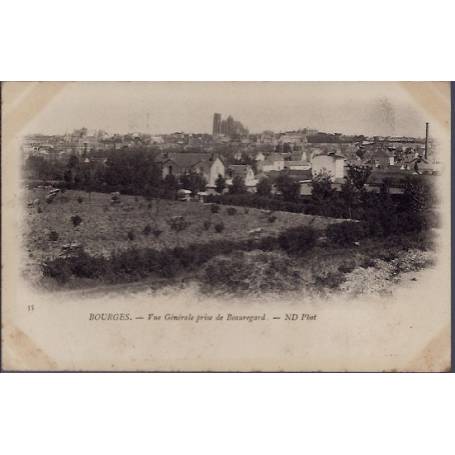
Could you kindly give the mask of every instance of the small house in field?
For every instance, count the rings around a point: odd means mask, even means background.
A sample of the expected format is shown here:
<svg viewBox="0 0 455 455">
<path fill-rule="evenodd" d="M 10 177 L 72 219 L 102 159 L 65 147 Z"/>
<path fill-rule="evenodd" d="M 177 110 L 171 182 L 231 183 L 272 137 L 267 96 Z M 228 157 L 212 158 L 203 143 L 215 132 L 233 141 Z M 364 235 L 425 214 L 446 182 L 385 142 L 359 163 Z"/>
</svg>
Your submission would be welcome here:
<svg viewBox="0 0 455 455">
<path fill-rule="evenodd" d="M 184 189 L 179 189 L 177 192 L 177 199 L 180 201 L 190 201 L 192 192 L 190 190 Z"/>
<path fill-rule="evenodd" d="M 337 181 L 344 179 L 345 175 L 345 157 L 332 152 L 330 153 L 323 153 L 313 156 L 311 162 L 312 168 L 312 172 L 313 176 L 320 174 L 325 172 L 331 176 L 332 180 Z"/>
<path fill-rule="evenodd" d="M 186 173 L 194 172 L 198 173 L 206 179 L 208 188 L 215 188 L 215 182 L 219 175 L 224 177 L 225 173 L 225 167 L 224 163 L 218 155 L 206 152 L 164 152 L 157 157 L 156 161 L 161 167 L 163 179 L 168 175 L 173 175 L 177 178 Z"/>
</svg>

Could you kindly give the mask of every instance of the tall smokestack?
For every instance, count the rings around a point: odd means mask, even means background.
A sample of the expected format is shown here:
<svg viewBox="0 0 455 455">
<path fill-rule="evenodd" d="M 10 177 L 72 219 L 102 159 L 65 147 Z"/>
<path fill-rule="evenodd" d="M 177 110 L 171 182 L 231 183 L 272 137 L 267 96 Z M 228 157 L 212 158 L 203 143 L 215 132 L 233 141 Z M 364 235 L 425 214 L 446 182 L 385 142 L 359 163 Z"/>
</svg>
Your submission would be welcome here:
<svg viewBox="0 0 455 455">
<path fill-rule="evenodd" d="M 427 159 L 428 155 L 428 144 L 429 128 L 429 124 L 430 123 L 426 122 L 426 128 L 425 145 L 425 159 Z"/>
</svg>

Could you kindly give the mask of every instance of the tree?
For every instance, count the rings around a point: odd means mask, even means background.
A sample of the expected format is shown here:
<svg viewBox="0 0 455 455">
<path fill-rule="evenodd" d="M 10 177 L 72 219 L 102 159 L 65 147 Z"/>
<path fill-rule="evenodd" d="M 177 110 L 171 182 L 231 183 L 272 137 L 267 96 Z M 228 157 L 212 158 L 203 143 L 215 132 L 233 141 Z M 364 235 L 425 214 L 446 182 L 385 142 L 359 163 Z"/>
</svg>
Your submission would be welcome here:
<svg viewBox="0 0 455 455">
<path fill-rule="evenodd" d="M 367 166 L 357 166 L 353 165 L 348 167 L 347 175 L 347 179 L 351 181 L 354 186 L 360 191 L 362 191 L 372 171 L 371 167 Z"/>
<path fill-rule="evenodd" d="M 283 199 L 290 202 L 294 202 L 298 200 L 300 196 L 300 184 L 296 181 L 286 174 L 284 174 L 279 176 L 276 180 L 276 185 L 278 189 L 281 193 L 283 197 Z"/>
<path fill-rule="evenodd" d="M 403 209 L 418 213 L 421 213 L 430 208 L 433 202 L 433 190 L 429 184 L 423 180 L 423 178 L 419 176 L 408 176 L 404 181 L 403 204 Z"/>
<path fill-rule="evenodd" d="M 185 220 L 186 219 L 182 216 L 175 216 L 167 220 L 167 222 L 169 225 L 172 231 L 174 231 L 176 235 L 176 241 L 178 247 L 180 244 L 179 238 L 179 234 L 190 226 L 191 223 Z"/>
<path fill-rule="evenodd" d="M 272 184 L 268 178 L 264 177 L 258 182 L 257 187 L 257 193 L 262 196 L 270 196 L 272 188 Z"/>
<path fill-rule="evenodd" d="M 177 180 L 175 176 L 171 174 L 168 174 L 165 178 L 163 182 L 164 189 L 165 193 L 168 197 L 174 197 L 175 199 L 175 195 L 178 185 L 178 184 Z"/>
<path fill-rule="evenodd" d="M 231 194 L 242 194 L 247 192 L 247 189 L 244 180 L 241 176 L 237 175 L 232 179 L 232 184 L 229 190 Z"/>
<path fill-rule="evenodd" d="M 312 189 L 311 200 L 321 214 L 325 216 L 333 216 L 335 211 L 336 189 L 332 187 L 332 179 L 329 173 L 328 173 L 323 170 L 313 177 L 312 184 Z"/>
<path fill-rule="evenodd" d="M 215 182 L 215 188 L 217 193 L 222 194 L 224 190 L 226 187 L 226 181 L 224 177 L 220 174 L 219 174 Z"/>
<path fill-rule="evenodd" d="M 292 153 L 292 148 L 291 144 L 287 143 L 284 143 L 283 146 L 283 153 Z"/>
<path fill-rule="evenodd" d="M 70 169 L 74 169 L 79 167 L 79 159 L 76 155 L 72 154 L 69 158 L 67 166 Z"/>
<path fill-rule="evenodd" d="M 205 191 L 207 183 L 206 179 L 201 174 L 191 171 L 180 176 L 180 184 L 182 188 L 187 189 L 191 191 L 193 195 L 200 191 Z"/>
<path fill-rule="evenodd" d="M 96 190 L 94 183 L 94 169 L 92 169 L 90 164 L 84 164 L 84 165 L 81 170 L 81 183 L 83 187 L 88 194 L 89 198 L 89 202 L 91 202 L 91 193 L 95 188 Z"/>
<path fill-rule="evenodd" d="M 359 193 L 354 185 L 351 180 L 346 178 L 346 180 L 341 187 L 340 196 L 347 210 L 347 217 L 352 220 L 352 211 L 354 207 L 358 204 L 359 200 Z"/>
</svg>

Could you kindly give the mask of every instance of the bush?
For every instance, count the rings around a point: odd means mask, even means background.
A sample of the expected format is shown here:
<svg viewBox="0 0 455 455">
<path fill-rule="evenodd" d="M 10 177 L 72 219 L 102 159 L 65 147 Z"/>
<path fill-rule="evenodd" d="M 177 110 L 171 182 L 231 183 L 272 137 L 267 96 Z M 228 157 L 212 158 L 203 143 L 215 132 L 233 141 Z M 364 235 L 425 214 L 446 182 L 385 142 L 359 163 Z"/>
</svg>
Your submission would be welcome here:
<svg viewBox="0 0 455 455">
<path fill-rule="evenodd" d="M 301 288 L 303 281 L 298 269 L 288 257 L 282 253 L 272 252 L 250 251 L 252 252 L 237 252 L 224 256 L 217 256 L 208 261 L 199 276 L 202 283 L 202 290 L 207 292 L 218 291 L 225 293 L 242 294 L 247 293 L 257 294 L 265 292 L 281 292 L 297 290 Z"/>
<path fill-rule="evenodd" d="M 82 222 L 82 218 L 78 215 L 75 215 L 71 217 L 71 220 L 74 227 L 76 227 Z"/>
<path fill-rule="evenodd" d="M 346 280 L 342 272 L 327 272 L 329 273 L 318 275 L 315 278 L 314 285 L 318 288 L 323 288 L 336 289 Z"/>
<path fill-rule="evenodd" d="M 329 240 L 333 243 L 340 246 L 349 246 L 365 237 L 366 233 L 366 229 L 364 224 L 360 222 L 351 222 L 347 221 L 345 222 L 337 223 L 329 225 L 326 230 L 326 234 Z"/>
<path fill-rule="evenodd" d="M 135 239 L 135 235 L 133 230 L 129 230 L 127 234 L 128 240 L 133 241 Z"/>
<path fill-rule="evenodd" d="M 155 237 L 156 238 L 157 238 L 161 235 L 163 231 L 157 228 L 155 230 L 154 228 L 152 232 Z"/>
<path fill-rule="evenodd" d="M 80 278 L 97 278 L 103 275 L 106 269 L 105 259 L 101 257 L 97 257 L 91 256 L 83 251 L 76 255 L 63 258 L 61 257 L 44 261 L 42 265 L 43 276 L 54 278 L 61 283 L 67 282 L 73 275 Z"/>
<path fill-rule="evenodd" d="M 144 227 L 143 232 L 143 234 L 146 236 L 150 235 L 150 234 L 152 231 L 152 229 L 150 225 L 148 224 Z"/>
<path fill-rule="evenodd" d="M 82 197 L 78 197 L 77 200 L 77 201 L 80 205 L 83 201 L 83 198 Z"/>
<path fill-rule="evenodd" d="M 211 222 L 209 220 L 205 220 L 203 223 L 203 226 L 204 230 L 209 230 L 210 226 L 211 226 Z"/>
<path fill-rule="evenodd" d="M 361 262 L 360 267 L 365 268 L 375 267 L 376 265 L 375 259 L 368 257 Z"/>
<path fill-rule="evenodd" d="M 59 236 L 57 232 L 55 231 L 50 231 L 48 237 L 50 241 L 57 241 L 59 238 Z"/>
<path fill-rule="evenodd" d="M 278 218 L 274 215 L 270 215 L 268 218 L 268 220 L 270 223 L 274 223 L 277 219 Z"/>
<path fill-rule="evenodd" d="M 219 205 L 215 204 L 212 204 L 211 207 L 211 212 L 214 213 L 218 213 L 220 208 Z"/>
<path fill-rule="evenodd" d="M 352 272 L 355 268 L 356 266 L 356 262 L 353 260 L 346 260 L 342 262 L 342 264 L 338 267 L 338 271 L 342 273 L 348 273 Z"/>
<path fill-rule="evenodd" d="M 289 253 L 294 254 L 304 254 L 315 246 L 318 236 L 318 232 L 313 228 L 309 226 L 301 226 L 299 227 L 291 228 L 283 232 L 279 235 L 278 240 L 280 247 Z"/>
<path fill-rule="evenodd" d="M 228 207 L 226 212 L 227 212 L 228 215 L 232 216 L 236 214 L 237 212 L 236 208 L 232 207 Z"/>
<path fill-rule="evenodd" d="M 42 209 L 39 205 L 37 208 L 37 213 L 42 213 Z"/>
<path fill-rule="evenodd" d="M 218 223 L 214 225 L 214 228 L 217 233 L 219 233 L 223 232 L 224 228 L 225 228 L 224 223 L 220 222 L 222 223 Z"/>
</svg>

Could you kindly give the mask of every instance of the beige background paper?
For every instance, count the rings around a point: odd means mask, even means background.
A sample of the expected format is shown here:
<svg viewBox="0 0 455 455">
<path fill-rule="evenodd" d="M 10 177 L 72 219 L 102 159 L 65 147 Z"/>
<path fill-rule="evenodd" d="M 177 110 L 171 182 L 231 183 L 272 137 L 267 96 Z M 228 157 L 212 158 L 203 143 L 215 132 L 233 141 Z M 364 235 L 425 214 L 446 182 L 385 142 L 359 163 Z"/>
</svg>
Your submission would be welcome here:
<svg viewBox="0 0 455 455">
<path fill-rule="evenodd" d="M 191 286 L 183 290 L 169 289 L 153 292 L 143 284 L 83 291 L 45 293 L 29 286 L 21 277 L 20 268 L 22 262 L 21 233 L 23 223 L 19 145 L 24 132 L 28 131 L 31 123 L 39 124 L 41 117 L 50 115 L 48 107 L 70 93 L 75 84 L 61 83 L 6 83 L 2 88 L 2 368 L 6 370 L 50 370 L 217 371 L 444 371 L 450 369 L 450 84 L 429 83 L 390 83 L 390 89 L 404 98 L 429 121 L 445 168 L 440 180 L 443 220 L 437 266 L 419 272 L 417 281 L 405 281 L 396 286 L 390 298 L 366 296 L 355 299 L 310 300 L 303 295 L 287 294 L 247 300 L 230 300 L 202 296 Z M 215 320 L 198 322 L 137 319 L 152 314 L 212 315 Z M 90 313 L 128 313 L 134 319 L 125 321 L 89 321 Z M 265 315 L 265 321 L 218 321 L 215 316 L 228 314 Z M 286 313 L 317 315 L 316 320 L 288 321 L 283 318 Z M 328 83 L 327 87 L 340 96 L 354 85 Z M 382 83 L 362 83 L 356 88 L 366 95 Z M 113 98 L 123 84 L 109 83 Z M 298 83 L 282 83 L 290 89 L 298 90 Z M 130 83 L 140 93 L 143 83 Z M 186 82 L 175 87 L 184 92 Z"/>
</svg>

